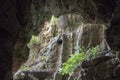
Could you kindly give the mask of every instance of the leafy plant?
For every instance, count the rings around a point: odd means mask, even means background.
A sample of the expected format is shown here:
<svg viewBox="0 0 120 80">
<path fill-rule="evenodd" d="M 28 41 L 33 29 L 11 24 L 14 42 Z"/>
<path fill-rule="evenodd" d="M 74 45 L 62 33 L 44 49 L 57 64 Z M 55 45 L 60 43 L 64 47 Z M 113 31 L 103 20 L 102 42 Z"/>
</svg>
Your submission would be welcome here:
<svg viewBox="0 0 120 80">
<path fill-rule="evenodd" d="M 20 69 L 22 69 L 26 71 L 30 69 L 28 66 L 21 66 Z"/>
<path fill-rule="evenodd" d="M 42 58 L 42 60 L 46 60 L 47 56 L 43 55 Z"/>
<path fill-rule="evenodd" d="M 40 40 L 38 36 L 36 36 L 32 35 L 32 37 L 30 41 L 29 45 L 36 45 L 40 44 Z"/>
<path fill-rule="evenodd" d="M 95 46 L 97 47 L 93 47 L 86 52 L 88 56 L 86 57 L 88 58 L 92 58 L 96 57 L 99 51 L 99 46 Z"/>
<path fill-rule="evenodd" d="M 95 57 L 97 56 L 99 50 L 99 46 L 95 46 L 97 47 L 94 47 L 88 50 L 85 50 L 85 48 L 79 48 L 81 49 L 80 52 L 81 53 L 78 53 L 72 54 L 70 58 L 68 58 L 68 59 L 64 64 L 63 62 L 62 69 L 62 75 L 69 74 L 69 75 L 73 73 L 74 69 L 76 68 L 78 64 L 80 64 L 83 60 Z"/>
<path fill-rule="evenodd" d="M 79 53 L 71 55 L 71 57 L 66 61 L 68 62 L 63 63 L 62 71 L 62 75 L 67 74 L 71 74 L 74 70 L 77 65 L 84 60 L 86 55 L 84 54 L 86 53 L 82 52 L 80 53 Z"/>
<path fill-rule="evenodd" d="M 51 20 L 56 26 L 58 23 L 58 18 L 56 18 L 53 14 Z"/>
</svg>

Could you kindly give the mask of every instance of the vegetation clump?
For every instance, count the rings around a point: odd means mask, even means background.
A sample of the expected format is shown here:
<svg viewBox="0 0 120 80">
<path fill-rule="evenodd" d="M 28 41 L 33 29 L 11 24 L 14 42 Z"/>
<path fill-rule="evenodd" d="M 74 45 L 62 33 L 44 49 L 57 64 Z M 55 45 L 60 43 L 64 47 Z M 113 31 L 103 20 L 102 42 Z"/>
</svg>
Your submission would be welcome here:
<svg viewBox="0 0 120 80">
<path fill-rule="evenodd" d="M 57 18 L 53 15 L 52 14 L 51 21 L 56 25 L 58 25 L 58 18 Z"/>
<path fill-rule="evenodd" d="M 27 71 L 31 68 L 27 66 L 21 66 L 20 69 Z"/>
<path fill-rule="evenodd" d="M 40 44 L 40 40 L 38 36 L 36 36 L 32 35 L 32 37 L 29 43 L 29 45 L 39 45 Z"/>
<path fill-rule="evenodd" d="M 68 58 L 68 59 L 64 64 L 63 62 L 62 69 L 62 75 L 69 74 L 69 75 L 72 74 L 75 69 L 83 60 L 92 58 L 96 57 L 99 51 L 99 46 L 97 46 L 92 48 L 91 48 L 87 50 L 84 49 L 86 48 L 81 48 L 81 51 L 78 53 L 72 54 L 70 58 Z"/>
</svg>

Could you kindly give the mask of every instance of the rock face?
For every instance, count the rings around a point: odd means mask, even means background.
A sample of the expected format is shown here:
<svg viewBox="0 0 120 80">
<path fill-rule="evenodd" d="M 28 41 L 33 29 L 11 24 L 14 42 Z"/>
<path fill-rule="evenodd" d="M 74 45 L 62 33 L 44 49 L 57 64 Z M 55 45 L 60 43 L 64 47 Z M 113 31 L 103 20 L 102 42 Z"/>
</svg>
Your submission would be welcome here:
<svg viewBox="0 0 120 80">
<path fill-rule="evenodd" d="M 118 75 L 120 75 L 119 70 L 120 63 L 118 59 L 116 58 L 114 57 L 116 56 L 100 56 L 102 57 L 98 57 L 90 60 L 87 60 L 82 63 L 81 64 L 75 71 L 76 72 L 72 74 L 69 78 L 69 80 L 74 80 L 72 79 L 81 80 L 119 80 L 120 78 Z"/>
<path fill-rule="evenodd" d="M 22 73 L 25 75 L 21 80 L 24 80 L 25 76 L 29 79 L 34 80 L 51 80 L 49 79 L 56 80 L 65 80 L 63 79 L 62 79 L 62 75 L 59 75 L 58 72 L 61 67 L 63 62 L 66 62 L 70 55 L 74 53 L 79 53 L 79 47 L 81 46 L 85 46 L 86 48 L 95 47 L 96 45 L 100 45 L 101 52 L 102 51 L 109 51 L 109 46 L 106 41 L 106 39 L 105 32 L 107 27 L 103 24 L 88 23 L 88 24 L 82 22 L 82 19 L 80 14 L 64 14 L 66 15 L 62 15 L 58 18 L 55 18 L 55 16 L 52 16 L 51 20 L 46 22 L 44 26 L 38 36 L 39 40 L 39 44 L 29 45 L 30 50 L 30 54 L 28 59 L 25 64 L 22 65 L 26 67 L 30 67 L 29 68 L 26 72 L 24 69 L 19 69 L 17 73 L 15 74 L 14 78 L 19 80 L 19 76 L 22 76 L 21 72 Z M 98 58 L 88 61 L 89 63 L 86 62 L 84 66 L 86 66 L 87 64 L 88 72 L 90 74 L 85 73 L 84 77 L 77 80 L 83 79 L 81 80 L 91 80 L 86 76 L 97 74 L 96 68 L 97 69 L 98 67 L 98 71 L 100 68 L 100 74 L 102 74 L 104 75 L 102 70 L 104 70 L 104 68 L 106 72 L 108 68 L 108 75 L 111 74 L 111 71 L 109 71 L 108 67 L 103 68 L 103 67 L 107 65 L 113 68 L 114 70 L 117 66 L 115 65 L 114 64 L 118 63 L 115 61 L 112 63 L 111 59 L 116 59 L 114 58 L 108 54 L 110 56 L 104 56 L 108 53 L 104 53 L 103 55 L 102 53 L 102 57 Z M 53 71 L 54 72 L 50 74 L 50 78 L 49 76 L 49 74 L 47 75 L 49 78 L 45 77 L 44 78 L 46 79 L 41 78 L 40 76 L 43 76 L 39 73 L 41 73 L 41 70 Z M 72 77 L 68 78 L 69 80 L 76 79 L 76 77 L 74 76 L 70 76 Z M 29 77 L 31 76 L 27 76 L 27 71 L 30 75 L 32 72 L 32 76 L 35 78 L 31 78 Z M 110 78 L 105 79 L 106 77 L 101 79 L 101 77 L 100 80 L 107 80 L 112 77 L 107 76 Z M 38 72 L 39 77 L 33 74 L 37 71 L 38 71 L 37 74 Z M 79 69 L 79 71 L 78 73 L 84 69 L 86 70 L 86 67 L 83 68 L 83 69 Z M 101 67 L 99 66 L 104 65 L 101 69 Z M 94 70 L 94 74 L 91 73 L 91 71 L 93 72 Z M 101 75 L 97 75 L 100 77 L 103 76 Z M 109 62 L 110 60 L 110 64 L 106 64 Z M 83 75 L 83 73 L 80 73 L 80 75 Z M 115 66 L 112 66 L 110 65 L 113 64 Z M 97 80 L 97 77 L 94 79 Z M 80 65 L 83 66 L 83 65 L 84 64 Z M 93 80 L 93 78 L 90 79 Z M 85 78 L 87 77 L 88 79 Z M 90 72 L 89 70 L 90 68 Z M 77 73 L 76 71 L 75 73 Z M 75 27 L 72 27 L 73 26 Z M 104 62 L 105 61 L 107 62 Z M 118 65 L 119 63 L 117 64 Z"/>
<path fill-rule="evenodd" d="M 112 27 L 107 30 L 107 36 L 108 34 L 107 39 L 107 40 L 113 50 L 120 51 L 120 41 L 119 37 L 120 37 L 119 31 L 120 31 L 119 25 L 113 25 L 113 27 Z M 114 30 L 113 28 L 114 26 Z M 114 35 L 116 36 L 113 36 Z"/>
<path fill-rule="evenodd" d="M 32 25 L 32 29 L 31 32 L 36 34 L 36 32 L 40 34 L 37 35 L 38 41 L 38 43 L 32 44 L 27 45 L 30 49 L 30 54 L 27 61 L 23 64 L 23 68 L 19 69 L 17 73 L 14 75 L 14 79 L 17 80 L 119 80 L 120 78 L 118 75 L 120 74 L 119 65 L 120 65 L 119 58 L 119 53 L 109 51 L 111 50 L 111 49 L 119 51 L 119 37 L 119 30 L 118 25 L 119 19 L 116 18 L 116 14 L 120 13 L 119 12 L 119 6 L 120 5 L 116 4 L 117 0 L 111 0 L 107 1 L 103 0 L 88 0 L 84 1 L 80 0 L 71 0 L 67 1 L 61 0 L 51 0 L 53 1 L 45 0 L 33 0 L 32 2 L 31 11 L 32 15 L 31 18 L 31 22 L 32 24 L 29 24 L 29 28 Z M 84 46 L 88 49 L 95 46 L 100 44 L 100 48 L 101 54 L 99 54 L 99 57 L 93 58 L 92 59 L 83 61 L 75 70 L 73 74 L 67 77 L 68 76 L 63 76 L 59 74 L 59 71 L 62 66 L 62 63 L 66 62 L 70 55 L 74 53 L 79 53 L 79 50 L 80 46 Z M 106 24 L 111 24 L 110 26 Z M 115 40 L 110 40 L 113 38 Z M 42 76 L 45 74 L 47 76 Z M 106 35 L 107 37 L 107 42 L 106 39 Z M 114 16 L 111 15 L 114 14 Z M 116 26 L 117 23 L 117 28 Z"/>
<path fill-rule="evenodd" d="M 14 77 L 14 79 L 19 80 L 39 80 L 39 79 L 43 80 L 47 78 L 50 79 L 53 73 L 53 71 L 42 70 L 40 71 L 22 71 L 17 73 L 17 74 L 21 74 L 21 76 L 18 76 Z"/>
<path fill-rule="evenodd" d="M 52 75 L 51 79 L 55 80 L 56 79 L 60 80 L 61 78 L 57 74 L 58 70 L 62 67 L 62 63 L 66 61 L 67 59 L 71 54 L 79 52 L 79 45 L 84 46 L 87 48 L 94 47 L 92 46 L 100 45 L 101 51 L 109 51 L 110 49 L 106 41 L 106 38 L 105 31 L 107 28 L 106 23 L 111 24 L 111 26 L 107 31 L 107 40 L 110 45 L 111 49 L 119 51 L 120 49 L 119 28 L 119 23 L 120 19 L 119 12 L 119 4 L 120 0 L 106 0 L 108 1 L 102 0 L 56 0 L 23 0 L 1 0 L 0 3 L 0 43 L 1 41 L 0 50 L 1 56 L 0 61 L 5 61 L 6 64 L 10 63 L 10 68 L 11 66 L 12 58 L 12 54 L 11 52 L 13 48 L 15 42 L 17 38 L 17 34 L 19 33 L 19 38 L 15 46 L 16 52 L 20 52 L 16 50 L 19 48 L 23 49 L 28 47 L 24 46 L 30 39 L 32 34 L 36 35 L 37 33 L 40 40 L 40 44 L 34 45 L 29 45 L 30 50 L 30 54 L 28 59 L 27 62 L 22 66 L 26 66 L 29 67 L 29 70 L 33 70 L 33 75 L 35 71 L 40 71 L 37 73 L 42 74 L 41 70 L 47 69 L 49 74 L 49 72 L 54 70 L 54 73 L 50 73 Z M 111 79 L 115 79 L 117 80 L 119 72 L 115 72 L 120 70 L 119 69 L 118 65 L 114 66 L 110 66 L 116 71 L 109 72 L 109 67 L 106 67 L 102 69 L 98 66 L 105 65 L 110 65 L 106 63 L 112 61 L 110 62 L 117 63 L 117 59 L 115 62 L 110 59 L 109 60 L 105 60 L 105 61 L 106 62 L 95 65 L 96 69 L 91 69 L 93 68 L 88 68 L 88 74 L 87 74 L 80 79 L 86 80 L 84 79 L 89 80 L 90 78 L 87 76 L 92 76 L 92 75 L 91 70 L 95 71 L 97 69 L 98 70 L 104 70 L 105 68 L 106 72 L 107 72 L 111 73 L 106 77 L 102 77 L 101 79 L 102 73 L 101 71 L 99 76 L 101 80 Z M 28 73 L 32 74 L 31 73 L 30 71 L 26 72 L 25 71 L 25 76 L 23 79 L 27 78 L 26 77 L 27 75 L 28 79 L 32 79 L 28 77 Z M 28 16 L 30 15 L 28 23 L 27 20 Z M 99 73 L 95 72 L 93 76 Z M 5 58 L 4 59 L 5 56 L 8 60 L 7 62 Z M 111 78 L 110 76 L 111 75 L 115 78 Z M 37 78 L 41 80 L 40 77 L 35 77 Z M 29 24 L 25 27 L 24 27 L 27 23 Z M 113 76 L 112 73 L 116 73 Z M 2 68 L 5 66 L 1 66 Z M 43 72 L 43 74 L 45 73 L 47 72 Z M 6 75 L 4 76 L 8 76 L 10 75 Z M 19 75 L 14 75 L 16 76 L 20 75 L 18 74 Z M 0 76 L 1 78 L 3 75 Z M 90 79 L 95 79 L 91 77 L 92 78 Z M 31 8 L 30 6 L 31 3 Z M 30 10 L 31 12 L 28 11 Z M 3 72 L 5 71 L 0 71 Z"/>
</svg>

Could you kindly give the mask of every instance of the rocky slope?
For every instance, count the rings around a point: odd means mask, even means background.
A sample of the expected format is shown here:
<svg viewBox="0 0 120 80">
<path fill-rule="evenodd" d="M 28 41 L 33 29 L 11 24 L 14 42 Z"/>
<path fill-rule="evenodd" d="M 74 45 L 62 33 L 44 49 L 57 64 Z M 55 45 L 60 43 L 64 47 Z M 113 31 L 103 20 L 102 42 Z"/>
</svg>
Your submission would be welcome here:
<svg viewBox="0 0 120 80">
<path fill-rule="evenodd" d="M 53 1 L 45 0 L 33 0 L 31 8 L 31 23 L 29 23 L 27 30 L 29 31 L 30 28 L 32 34 L 37 32 L 38 36 L 34 36 L 32 37 L 38 40 L 33 43 L 29 43 L 28 46 L 30 49 L 30 53 L 28 59 L 16 73 L 14 76 L 14 80 L 118 80 L 120 79 L 119 75 L 120 73 L 119 64 L 120 66 L 119 55 L 120 46 L 119 39 L 120 35 L 119 34 L 119 25 L 116 18 L 119 18 L 119 5 L 115 4 L 117 0 L 111 0 L 107 1 L 103 0 L 88 0 L 84 1 L 80 0 L 71 0 L 67 1 L 61 0 L 62 1 L 56 0 L 51 0 Z M 88 49 L 96 46 L 99 45 L 100 47 L 100 52 L 98 57 L 83 61 L 75 70 L 74 73 L 68 76 L 62 76 L 59 72 L 59 71 L 62 67 L 62 63 L 66 62 L 70 55 L 74 53 L 79 53 L 79 46 L 83 46 Z M 114 50 L 116 51 L 110 51 L 112 50 L 110 49 Z M 107 42 L 106 40 L 107 37 Z"/>
</svg>

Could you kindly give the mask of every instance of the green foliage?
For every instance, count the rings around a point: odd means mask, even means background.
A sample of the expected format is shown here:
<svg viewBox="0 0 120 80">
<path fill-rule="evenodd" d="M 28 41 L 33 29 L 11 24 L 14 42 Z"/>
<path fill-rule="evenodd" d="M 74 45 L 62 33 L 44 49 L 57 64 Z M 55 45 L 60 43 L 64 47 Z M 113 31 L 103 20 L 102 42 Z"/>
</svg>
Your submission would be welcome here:
<svg viewBox="0 0 120 80">
<path fill-rule="evenodd" d="M 40 40 L 38 36 L 36 36 L 32 35 L 32 37 L 30 41 L 29 45 L 39 45 L 40 44 Z"/>
<path fill-rule="evenodd" d="M 44 55 L 40 58 L 42 58 L 42 60 L 46 60 L 47 56 Z"/>
<path fill-rule="evenodd" d="M 97 56 L 99 50 L 99 46 L 95 46 L 97 47 L 94 47 L 88 50 L 85 50 L 85 48 L 81 48 L 80 53 L 78 53 L 72 54 L 70 58 L 68 58 L 68 59 L 64 64 L 63 62 L 62 69 L 62 75 L 69 74 L 73 73 L 74 70 L 77 66 L 78 65 L 84 60 L 87 59 L 92 58 Z"/>
<path fill-rule="evenodd" d="M 94 47 L 90 49 L 86 52 L 88 56 L 86 57 L 89 58 L 93 58 L 97 56 L 99 51 L 99 46 L 95 46 L 97 47 Z"/>
<path fill-rule="evenodd" d="M 19 68 L 26 71 L 30 69 L 30 67 L 26 66 L 22 66 Z"/>
<path fill-rule="evenodd" d="M 53 14 L 51 20 L 56 26 L 58 24 L 58 20 Z"/>
<path fill-rule="evenodd" d="M 63 63 L 62 71 L 62 75 L 67 74 L 71 74 L 74 70 L 77 65 L 85 59 L 85 54 L 86 53 L 83 52 L 79 53 L 71 55 L 70 59 L 69 57 L 66 63 Z"/>
</svg>

